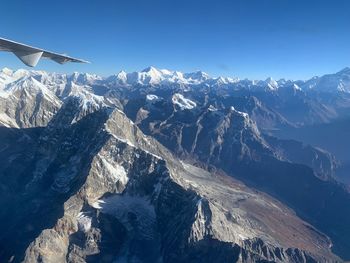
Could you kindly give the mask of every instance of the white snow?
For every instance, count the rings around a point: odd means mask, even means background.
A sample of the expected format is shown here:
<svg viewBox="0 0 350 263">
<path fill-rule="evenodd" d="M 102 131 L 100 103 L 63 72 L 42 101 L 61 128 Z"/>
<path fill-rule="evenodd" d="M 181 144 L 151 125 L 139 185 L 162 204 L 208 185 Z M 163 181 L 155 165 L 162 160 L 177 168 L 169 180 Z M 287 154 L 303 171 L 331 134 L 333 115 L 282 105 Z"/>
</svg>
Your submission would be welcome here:
<svg viewBox="0 0 350 263">
<path fill-rule="evenodd" d="M 350 93 L 350 68 L 344 68 L 344 69 L 334 74 L 329 74 L 319 77 L 315 77 L 305 82 L 300 87 L 304 90 L 309 90 L 314 89 L 319 91 L 328 92 L 335 92 Z"/>
<path fill-rule="evenodd" d="M 38 93 L 40 93 L 49 101 L 58 105 L 60 100 L 59 100 L 52 91 L 51 91 L 44 85 L 32 77 L 30 75 L 29 77 L 25 77 L 13 82 L 8 84 L 3 90 L 3 92 L 7 93 L 7 97 L 8 96 L 19 90 L 24 90 L 26 93 L 28 90 L 28 95 L 32 95 L 33 96 Z"/>
<path fill-rule="evenodd" d="M 204 72 L 199 71 L 190 73 L 184 73 L 177 71 L 173 71 L 165 69 L 158 69 L 151 66 L 139 72 L 135 72 L 127 73 L 122 71 L 115 75 L 107 78 L 107 82 L 111 84 L 122 85 L 133 85 L 137 84 L 146 85 L 152 85 L 172 83 L 189 84 L 199 84 L 204 82 L 210 79 L 209 75 Z M 228 82 L 228 78 L 224 80 Z"/>
<path fill-rule="evenodd" d="M 1 98 L 5 98 L 5 99 L 9 97 L 10 93 L 5 91 L 3 89 L 2 90 L 0 86 L 0 96 Z"/>
<path fill-rule="evenodd" d="M 211 104 L 208 108 L 209 111 L 217 111 L 217 108 L 212 105 Z"/>
<path fill-rule="evenodd" d="M 248 118 L 249 117 L 248 113 L 239 111 L 236 111 L 244 117 L 244 118 Z"/>
<path fill-rule="evenodd" d="M 106 131 L 110 133 L 112 136 L 113 137 L 119 141 L 120 141 L 127 144 L 132 147 L 136 148 L 136 146 L 130 141 L 126 139 L 120 137 L 114 134 L 107 128 Z"/>
<path fill-rule="evenodd" d="M 80 212 L 77 217 L 78 226 L 79 230 L 84 232 L 84 233 L 88 232 L 91 228 L 91 224 L 92 218 L 86 215 L 82 212 Z"/>
<path fill-rule="evenodd" d="M 244 118 L 248 118 L 249 117 L 248 113 L 236 110 L 233 105 L 232 107 L 231 105 L 230 110 L 235 112 L 244 117 Z"/>
<path fill-rule="evenodd" d="M 0 115 L 0 123 L 5 126 L 8 127 L 18 128 L 18 126 L 15 120 L 10 117 L 5 113 L 1 112 Z"/>
<path fill-rule="evenodd" d="M 301 89 L 297 84 L 293 84 L 293 89 L 296 90 L 301 90 Z"/>
<path fill-rule="evenodd" d="M 185 98 L 182 94 L 176 93 L 172 96 L 172 101 L 175 105 L 179 106 L 181 110 L 188 109 L 192 109 L 196 107 L 197 105 L 196 103 L 189 99 Z"/>
<path fill-rule="evenodd" d="M 80 102 L 81 106 L 83 110 L 93 109 L 97 109 L 105 105 L 104 102 L 104 97 L 96 95 L 89 91 L 83 86 L 78 85 L 72 82 L 71 85 L 71 90 L 68 96 L 72 96 L 78 98 Z"/>
<path fill-rule="evenodd" d="M 145 151 L 146 153 L 151 155 L 156 158 L 160 160 L 163 160 L 161 157 L 148 151 L 143 149 L 144 153 Z"/>
<path fill-rule="evenodd" d="M 125 170 L 124 167 L 118 164 L 114 163 L 112 164 L 102 156 L 101 155 L 101 159 L 103 164 L 105 168 L 108 172 L 115 180 L 115 182 L 119 182 L 118 181 L 124 185 L 126 185 L 129 179 Z"/>
<path fill-rule="evenodd" d="M 74 83 L 87 85 L 91 85 L 96 83 L 102 80 L 102 77 L 99 76 L 95 74 L 84 73 L 74 72 L 73 74 L 68 77 L 70 81 L 73 81 Z"/>
<path fill-rule="evenodd" d="M 91 206 L 97 209 L 103 209 L 103 205 L 104 206 L 106 202 L 102 199 L 98 199 L 100 200 L 97 200 L 91 204 Z"/>
<path fill-rule="evenodd" d="M 191 82 L 195 82 L 199 83 L 204 81 L 210 79 L 210 76 L 206 73 L 202 71 L 198 71 L 190 73 L 185 73 L 184 76 L 185 78 L 190 80 Z"/>
<path fill-rule="evenodd" d="M 116 77 L 117 77 L 117 79 L 124 83 L 126 83 L 127 79 L 127 74 L 126 72 L 122 70 L 122 71 L 119 72 Z"/>
<path fill-rule="evenodd" d="M 249 239 L 249 238 L 244 235 L 240 233 L 239 232 L 238 237 L 243 241 Z"/>
<path fill-rule="evenodd" d="M 154 234 L 152 229 L 154 226 L 156 217 L 154 208 L 149 201 L 143 197 L 139 196 L 121 195 L 115 195 L 113 196 L 98 200 L 92 204 L 93 207 L 100 210 L 104 213 L 114 216 L 124 224 L 128 228 L 132 228 L 133 226 L 129 224 L 129 216 L 131 212 L 136 215 L 139 226 L 136 230 L 145 238 L 151 238 Z"/>
<path fill-rule="evenodd" d="M 156 95 L 152 94 L 148 94 L 147 96 L 146 94 L 146 100 L 153 102 L 159 101 L 161 99 Z"/>
<path fill-rule="evenodd" d="M 276 90 L 278 89 L 278 85 L 277 81 L 276 81 L 270 77 L 266 79 L 265 82 L 267 84 L 268 88 L 272 90 Z"/>
</svg>

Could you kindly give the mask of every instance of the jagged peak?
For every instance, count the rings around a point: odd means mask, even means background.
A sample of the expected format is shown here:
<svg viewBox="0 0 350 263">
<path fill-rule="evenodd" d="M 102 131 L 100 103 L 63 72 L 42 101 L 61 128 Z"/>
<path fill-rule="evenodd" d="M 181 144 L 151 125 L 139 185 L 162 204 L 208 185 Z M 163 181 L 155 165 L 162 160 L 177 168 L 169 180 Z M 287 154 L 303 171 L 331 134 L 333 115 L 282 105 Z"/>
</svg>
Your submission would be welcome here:
<svg viewBox="0 0 350 263">
<path fill-rule="evenodd" d="M 118 76 L 126 76 L 127 72 L 123 70 L 121 70 L 115 75 Z"/>
<path fill-rule="evenodd" d="M 189 78 L 193 80 L 197 80 L 201 81 L 206 80 L 210 78 L 209 74 L 207 74 L 207 73 L 203 71 L 198 70 L 196 71 L 188 73 L 186 73 L 183 75 L 187 78 Z"/>
<path fill-rule="evenodd" d="M 10 90 L 14 88 L 15 87 L 23 89 L 24 88 L 33 87 L 37 87 L 41 88 L 44 87 L 46 88 L 42 83 L 36 80 L 33 76 L 29 75 L 28 76 L 24 76 L 14 81 L 7 86 L 5 90 Z"/>
<path fill-rule="evenodd" d="M 268 88 L 272 90 L 277 90 L 279 88 L 278 83 L 278 82 L 271 77 L 269 77 L 265 80 L 265 84 L 266 83 Z"/>
<path fill-rule="evenodd" d="M 294 90 L 301 90 L 301 88 L 296 84 L 294 82 L 292 86 Z"/>
<path fill-rule="evenodd" d="M 344 68 L 335 74 L 340 75 L 346 74 L 349 75 L 350 73 L 350 67 L 346 67 Z"/>
<path fill-rule="evenodd" d="M 62 85 L 65 80 L 66 82 L 73 81 L 82 85 L 86 85 L 103 84 L 111 86 L 115 85 L 119 86 L 148 85 L 154 86 L 163 84 L 198 85 L 204 85 L 218 87 L 228 85 L 232 85 L 236 88 L 245 89 L 243 88 L 262 90 L 274 92 L 281 88 L 290 87 L 295 84 L 303 90 L 308 90 L 313 89 L 333 91 L 341 91 L 350 92 L 349 82 L 350 68 L 346 67 L 337 73 L 330 74 L 308 80 L 304 82 L 281 79 L 277 81 L 270 77 L 264 80 L 254 80 L 224 77 L 212 77 L 204 71 L 197 71 L 186 73 L 164 69 L 160 69 L 153 66 L 149 66 L 141 71 L 137 71 L 129 73 L 123 70 L 116 74 L 109 77 L 102 77 L 95 74 L 76 72 L 70 74 L 50 73 L 43 71 L 34 71 L 23 69 L 14 70 L 7 68 L 0 70 L 0 80 L 3 87 L 9 83 L 17 80 L 25 76 L 33 76 L 46 85 L 54 86 L 58 83 Z M 328 79 L 326 84 L 325 79 Z"/>
<path fill-rule="evenodd" d="M 108 107 L 105 103 L 104 97 L 96 95 L 88 90 L 83 86 L 78 85 L 73 82 L 71 82 L 71 89 L 67 97 L 69 99 L 73 98 L 79 101 L 79 106 L 82 111 L 80 115 L 76 117 L 74 121 L 78 120 L 87 113 L 90 112 L 97 110 L 103 107 Z"/>
<path fill-rule="evenodd" d="M 36 94 L 42 94 L 47 100 L 52 102 L 53 104 L 58 105 L 60 104 L 60 100 L 52 91 L 39 81 L 36 79 L 31 75 L 27 76 L 24 76 L 21 78 L 13 82 L 9 83 L 3 91 L 2 93 L 2 97 L 7 97 L 14 93 L 18 91 L 23 92 L 25 92 L 31 96 L 33 96 Z"/>
<path fill-rule="evenodd" d="M 151 72 L 156 72 L 154 71 L 158 72 L 159 70 L 156 68 L 152 66 L 150 66 L 146 68 L 141 71 L 142 72 L 148 73 Z"/>
<path fill-rule="evenodd" d="M 1 73 L 8 75 L 12 75 L 13 74 L 13 70 L 9 68 L 5 67 L 1 70 Z"/>
<path fill-rule="evenodd" d="M 102 77 L 98 76 L 99 75 L 89 73 L 73 72 L 68 78 L 76 82 L 93 82 L 97 80 L 102 80 Z"/>
</svg>

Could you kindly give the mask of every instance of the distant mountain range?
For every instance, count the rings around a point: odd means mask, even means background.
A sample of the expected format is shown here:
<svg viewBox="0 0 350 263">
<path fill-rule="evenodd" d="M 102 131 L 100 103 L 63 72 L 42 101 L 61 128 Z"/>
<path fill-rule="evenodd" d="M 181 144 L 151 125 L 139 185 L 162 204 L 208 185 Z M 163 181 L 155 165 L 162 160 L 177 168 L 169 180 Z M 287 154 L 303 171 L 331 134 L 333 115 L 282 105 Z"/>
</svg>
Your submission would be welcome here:
<svg viewBox="0 0 350 263">
<path fill-rule="evenodd" d="M 9 262 L 337 262 L 350 259 L 350 195 L 349 191 L 350 171 L 346 145 L 350 145 L 350 136 L 346 136 L 350 121 L 350 69 L 304 81 L 280 80 L 241 80 L 237 78 L 213 78 L 203 72 L 184 73 L 150 67 L 142 71 L 130 73 L 123 72 L 107 77 L 84 73 L 62 74 L 34 71 L 4 69 L 0 71 L 0 205 L 0 261 Z"/>
<path fill-rule="evenodd" d="M 132 85 L 151 85 L 172 84 L 174 83 L 186 85 L 201 85 L 206 84 L 212 86 L 221 86 L 230 85 L 236 89 L 251 89 L 249 90 L 261 89 L 273 91 L 283 88 L 291 88 L 295 90 L 302 90 L 306 92 L 312 90 L 322 92 L 341 92 L 350 93 L 350 68 L 348 67 L 334 74 L 329 74 L 319 77 L 314 77 L 309 80 L 287 80 L 285 79 L 275 80 L 270 77 L 265 80 L 256 80 L 240 79 L 236 77 L 219 77 L 213 78 L 203 71 L 199 71 L 188 73 L 163 69 L 158 69 L 154 67 L 149 67 L 139 72 L 133 72 L 129 73 L 122 71 L 114 75 L 107 77 L 102 77 L 94 74 L 82 73 L 64 74 L 50 73 L 42 71 L 29 71 L 20 69 L 15 71 L 5 68 L 0 71 L 0 82 L 2 86 L 7 83 L 12 82 L 21 78 L 30 76 L 34 76 L 42 78 L 44 82 L 67 82 L 71 81 L 80 84 L 110 84 L 123 86 Z"/>
</svg>

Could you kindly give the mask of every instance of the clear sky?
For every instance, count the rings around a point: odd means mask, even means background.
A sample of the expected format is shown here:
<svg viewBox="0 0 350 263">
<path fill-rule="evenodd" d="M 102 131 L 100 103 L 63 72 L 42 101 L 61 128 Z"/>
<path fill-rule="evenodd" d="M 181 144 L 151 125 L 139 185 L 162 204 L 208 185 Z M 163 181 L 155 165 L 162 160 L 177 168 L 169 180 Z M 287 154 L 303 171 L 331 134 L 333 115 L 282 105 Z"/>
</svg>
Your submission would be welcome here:
<svg viewBox="0 0 350 263">
<path fill-rule="evenodd" d="M 281 77 L 296 79 L 304 79 L 316 75 L 335 72 L 350 65 L 350 1 L 344 0 L 201 0 L 72 0 L 35 0 L 1 0 L 0 15 L 0 36 L 91 61 L 91 65 L 69 64 L 62 66 L 50 61 L 41 61 L 37 68 L 57 72 L 71 72 L 75 71 L 96 73 L 102 75 L 114 74 L 122 69 L 129 71 L 141 70 L 151 65 L 156 67 L 182 71 L 202 70 L 214 76 L 220 75 L 259 79 L 271 76 L 277 79 Z M 0 68 L 7 66 L 14 69 L 26 67 L 12 55 L 0 51 Z"/>
</svg>

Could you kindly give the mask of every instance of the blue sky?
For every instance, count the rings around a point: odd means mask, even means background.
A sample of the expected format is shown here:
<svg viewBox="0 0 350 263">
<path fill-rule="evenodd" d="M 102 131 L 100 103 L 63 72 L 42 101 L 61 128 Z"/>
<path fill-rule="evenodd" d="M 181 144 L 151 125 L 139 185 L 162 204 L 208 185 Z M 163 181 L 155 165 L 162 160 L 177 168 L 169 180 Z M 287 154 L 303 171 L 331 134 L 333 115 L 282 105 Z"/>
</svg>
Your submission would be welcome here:
<svg viewBox="0 0 350 263">
<path fill-rule="evenodd" d="M 0 36 L 10 39 L 92 61 L 92 65 L 69 64 L 62 66 L 50 61 L 41 61 L 37 68 L 50 71 L 63 72 L 81 71 L 107 75 L 113 74 L 123 69 L 127 71 L 141 70 L 151 65 L 156 67 L 184 71 L 202 70 L 214 76 L 218 75 L 260 79 L 269 76 L 277 79 L 281 77 L 296 79 L 304 79 L 316 75 L 335 72 L 350 65 L 350 1 L 344 0 L 222 0 L 143 0 L 122 0 L 79 0 L 70 1 L 62 0 L 52 1 L 2 0 L 0 14 Z M 16 69 L 25 67 L 11 54 L 0 52 L 0 68 L 7 66 Z"/>
</svg>

